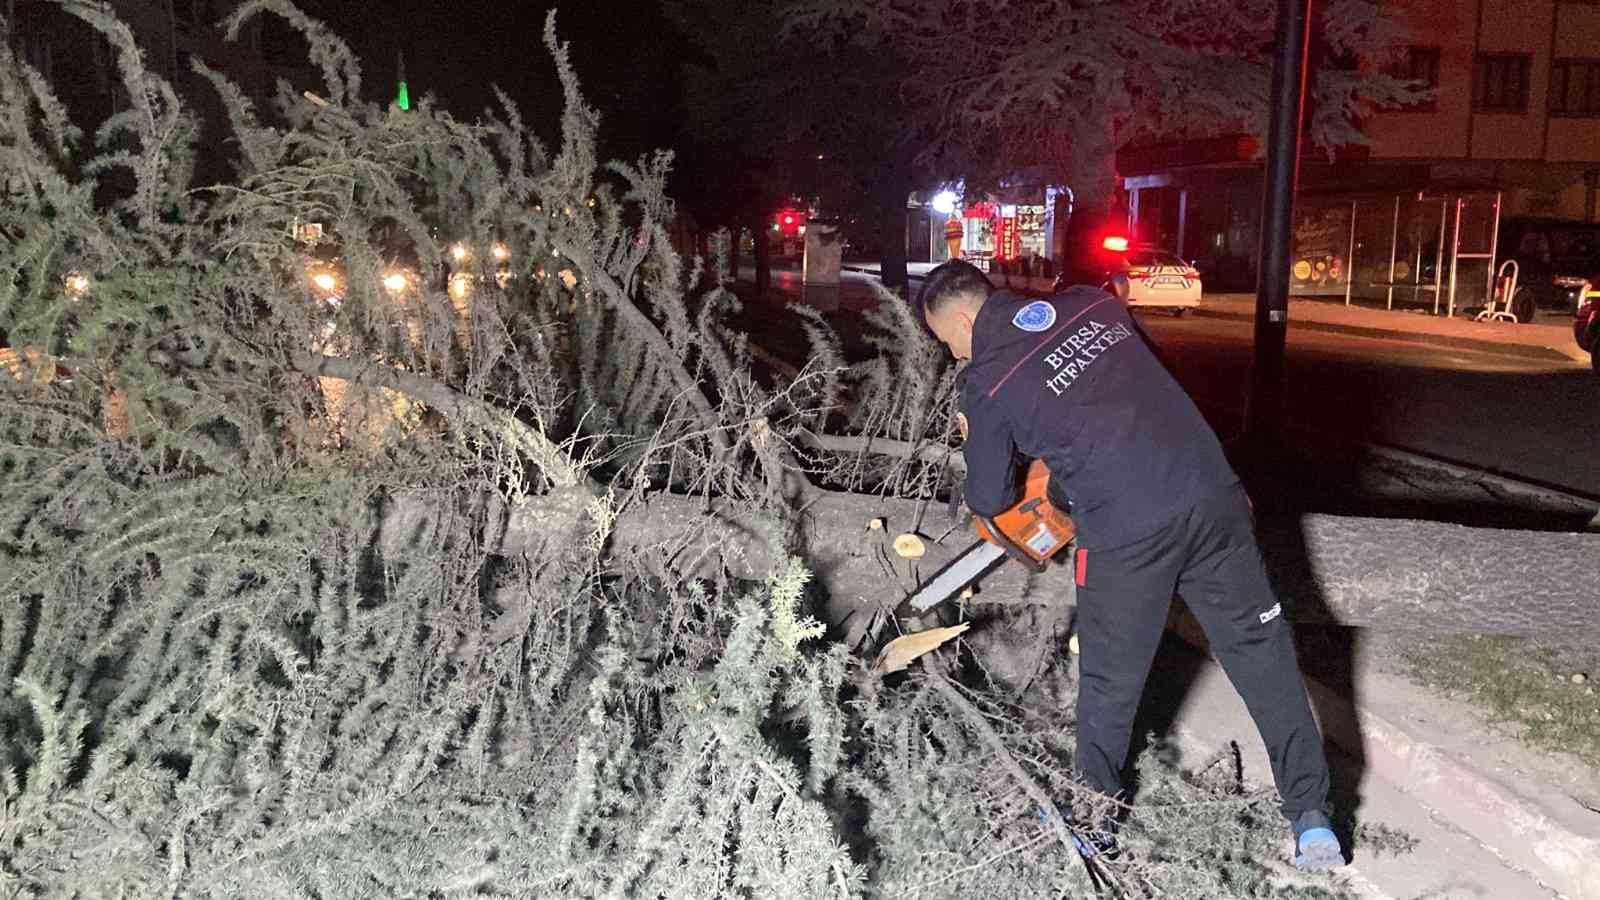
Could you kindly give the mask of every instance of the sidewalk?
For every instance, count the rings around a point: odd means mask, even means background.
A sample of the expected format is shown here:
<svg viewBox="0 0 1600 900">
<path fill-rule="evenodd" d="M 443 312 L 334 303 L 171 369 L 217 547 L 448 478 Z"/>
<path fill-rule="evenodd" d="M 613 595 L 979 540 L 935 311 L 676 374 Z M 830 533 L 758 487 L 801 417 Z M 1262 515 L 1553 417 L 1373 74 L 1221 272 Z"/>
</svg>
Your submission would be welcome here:
<svg viewBox="0 0 1600 900">
<path fill-rule="evenodd" d="M 875 275 L 879 274 L 881 267 L 878 262 L 858 261 L 846 261 L 840 266 L 843 270 Z M 933 263 L 919 262 L 907 262 L 908 275 L 912 278 L 922 278 L 938 264 Z"/>
<path fill-rule="evenodd" d="M 1590 356 L 1576 345 L 1569 322 L 1517 324 L 1489 323 L 1410 312 L 1385 310 L 1307 298 L 1290 298 L 1290 327 L 1377 338 L 1406 340 L 1549 360 L 1568 360 L 1588 364 Z M 1204 294 L 1201 306 L 1193 312 L 1197 316 L 1254 322 L 1255 300 L 1254 294 Z M 908 263 L 908 273 L 913 280 L 925 276 L 935 265 L 930 263 Z M 877 263 L 846 263 L 844 269 L 874 275 L 880 270 Z"/>
<path fill-rule="evenodd" d="M 1359 895 L 1376 900 L 1410 897 L 1562 897 L 1568 900 L 1600 900 L 1600 816 L 1593 810 L 1600 777 L 1587 767 L 1540 753 L 1490 731 L 1480 713 L 1383 671 L 1370 651 L 1355 653 L 1347 687 L 1334 691 L 1314 677 L 1308 677 L 1308 692 L 1328 744 L 1338 799 L 1363 822 L 1400 828 L 1419 841 L 1413 852 L 1396 856 L 1356 843 L 1354 864 L 1339 873 Z M 1270 766 L 1246 709 L 1213 659 L 1188 657 L 1188 687 L 1173 725 L 1188 758 L 1201 760 L 1229 741 L 1237 741 L 1247 780 L 1271 785 Z M 1174 629 L 1200 654 L 1205 642 L 1191 618 L 1179 615 Z"/>
<path fill-rule="evenodd" d="M 1587 364 L 1589 356 L 1576 345 L 1569 322 L 1525 324 L 1491 323 L 1410 312 L 1385 310 L 1305 298 L 1290 298 L 1289 326 L 1379 338 L 1396 338 L 1547 359 L 1566 359 Z M 1256 298 L 1250 294 L 1206 294 L 1196 315 L 1254 322 Z"/>
</svg>

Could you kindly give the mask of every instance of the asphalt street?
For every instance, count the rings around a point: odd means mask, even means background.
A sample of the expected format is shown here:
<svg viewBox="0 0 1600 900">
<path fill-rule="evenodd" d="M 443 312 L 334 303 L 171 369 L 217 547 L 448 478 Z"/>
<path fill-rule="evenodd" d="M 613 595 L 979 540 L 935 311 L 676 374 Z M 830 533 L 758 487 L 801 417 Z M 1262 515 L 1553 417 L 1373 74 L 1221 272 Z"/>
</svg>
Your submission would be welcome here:
<svg viewBox="0 0 1600 900">
<path fill-rule="evenodd" d="M 1364 337 L 1291 327 L 1287 353 L 1286 411 L 1290 421 L 1309 430 L 1392 445 L 1594 496 L 1600 494 L 1600 380 L 1583 364 L 1436 345 L 1413 340 Z M 1253 340 L 1251 322 L 1190 316 L 1181 320 L 1153 310 L 1141 319 L 1183 384 L 1202 405 L 1236 419 L 1244 407 Z"/>
<path fill-rule="evenodd" d="M 1290 327 L 1287 356 L 1286 410 L 1290 423 L 1313 432 L 1385 444 L 1587 495 L 1600 497 L 1600 382 L 1585 364 L 1430 343 L 1398 333 L 1387 339 Z M 1140 317 L 1180 381 L 1200 403 L 1224 438 L 1239 427 L 1246 395 L 1253 339 L 1251 322 L 1193 315 L 1180 319 L 1153 309 Z M 846 271 L 839 289 L 804 289 L 798 271 L 774 271 L 774 299 L 748 301 L 742 323 L 758 343 L 786 358 L 806 350 L 795 346 L 782 302 L 802 302 L 821 309 L 846 339 L 847 348 L 858 350 L 859 315 L 877 304 L 876 276 Z"/>
</svg>

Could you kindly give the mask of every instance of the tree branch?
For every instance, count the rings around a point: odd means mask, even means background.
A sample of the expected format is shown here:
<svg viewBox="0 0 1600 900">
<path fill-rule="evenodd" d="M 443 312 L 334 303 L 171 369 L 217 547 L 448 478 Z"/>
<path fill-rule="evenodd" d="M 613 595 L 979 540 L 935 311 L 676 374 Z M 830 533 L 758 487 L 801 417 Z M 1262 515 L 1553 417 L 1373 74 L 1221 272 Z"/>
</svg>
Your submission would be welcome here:
<svg viewBox="0 0 1600 900">
<path fill-rule="evenodd" d="M 958 477 L 964 477 L 967 470 L 962 451 L 935 444 L 921 444 L 900 440 L 867 436 L 845 436 L 821 434 L 807 434 L 802 439 L 824 451 L 847 454 L 870 453 L 912 459 L 934 465 L 943 465 Z"/>
<path fill-rule="evenodd" d="M 292 354 L 291 363 L 295 369 L 307 375 L 335 378 L 366 387 L 381 387 L 396 391 L 436 409 L 454 422 L 467 423 L 492 433 L 504 434 L 532 458 L 552 483 L 558 488 L 589 487 L 598 494 L 599 486 L 573 465 L 569 457 L 547 437 L 506 411 L 468 396 L 442 383 L 384 364 L 307 352 Z"/>
<path fill-rule="evenodd" d="M 644 341 L 654 355 L 658 364 L 669 373 L 675 385 L 699 414 L 714 442 L 725 455 L 732 451 L 732 443 L 721 427 L 721 421 L 699 384 L 684 367 L 680 358 L 654 323 L 635 305 L 619 283 L 605 270 L 596 264 L 592 256 L 565 241 L 554 239 L 553 244 L 557 252 L 569 259 L 579 268 L 586 280 L 598 286 L 607 296 L 628 327 Z"/>
<path fill-rule="evenodd" d="M 962 715 L 1017 785 L 1047 816 L 1047 827 L 1057 838 L 1069 854 L 1078 854 L 1078 844 L 1087 845 L 1086 839 L 1066 818 L 1046 791 L 1025 771 L 981 712 L 966 699 L 945 674 L 935 671 L 930 676 L 935 689 L 951 708 Z M 1096 870 L 1122 891 L 1121 878 L 1102 866 Z"/>
</svg>

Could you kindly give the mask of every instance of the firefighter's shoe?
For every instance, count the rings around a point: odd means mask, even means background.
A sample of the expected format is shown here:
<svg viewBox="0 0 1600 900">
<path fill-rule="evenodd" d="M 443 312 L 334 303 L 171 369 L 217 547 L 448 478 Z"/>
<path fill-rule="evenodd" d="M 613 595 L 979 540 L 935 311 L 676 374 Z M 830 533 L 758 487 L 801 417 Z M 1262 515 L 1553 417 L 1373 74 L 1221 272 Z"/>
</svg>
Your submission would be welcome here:
<svg viewBox="0 0 1600 900">
<path fill-rule="evenodd" d="M 1296 853 L 1294 861 L 1297 868 L 1314 871 L 1335 868 L 1345 864 L 1342 848 L 1337 837 L 1333 831 L 1328 816 L 1320 811 L 1308 811 L 1297 817 L 1293 824 L 1296 841 Z"/>
<path fill-rule="evenodd" d="M 1114 834 L 1103 831 L 1080 831 L 1072 835 L 1073 842 L 1080 855 L 1086 859 L 1095 860 L 1116 861 L 1120 856 L 1120 847 Z"/>
</svg>

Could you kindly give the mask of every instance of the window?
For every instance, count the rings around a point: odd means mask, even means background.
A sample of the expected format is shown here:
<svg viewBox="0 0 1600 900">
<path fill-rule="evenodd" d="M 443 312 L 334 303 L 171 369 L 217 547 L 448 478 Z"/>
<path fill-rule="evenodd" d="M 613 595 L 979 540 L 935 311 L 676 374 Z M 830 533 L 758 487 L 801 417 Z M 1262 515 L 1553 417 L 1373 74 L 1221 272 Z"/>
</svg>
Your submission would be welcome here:
<svg viewBox="0 0 1600 900">
<path fill-rule="evenodd" d="M 1144 249 L 1131 251 L 1127 256 L 1127 260 L 1130 265 L 1137 266 L 1168 266 L 1187 267 L 1188 263 L 1168 251 Z"/>
<path fill-rule="evenodd" d="M 1549 244 L 1544 234 L 1538 231 L 1527 231 L 1521 238 L 1516 255 L 1528 259 L 1536 259 L 1547 263 L 1550 259 L 1550 251 Z"/>
<path fill-rule="evenodd" d="M 1432 92 L 1429 97 L 1400 107 L 1406 111 L 1433 111 L 1436 107 L 1436 93 L 1439 86 L 1440 48 L 1436 46 L 1411 46 L 1403 49 L 1399 58 L 1389 67 L 1388 72 L 1392 77 L 1417 84 Z"/>
<path fill-rule="evenodd" d="M 1527 109 L 1529 59 L 1528 55 L 1496 54 L 1479 54 L 1476 61 L 1474 91 L 1474 110 L 1480 112 L 1503 113 L 1524 113 Z"/>
<path fill-rule="evenodd" d="M 1593 228 L 1578 228 L 1576 229 L 1554 229 L 1549 232 L 1550 251 L 1556 259 L 1573 259 L 1592 260 L 1597 256 L 1596 249 L 1596 235 Z"/>
<path fill-rule="evenodd" d="M 1552 116 L 1575 117 L 1600 117 L 1600 60 L 1562 59 L 1552 62 L 1549 109 Z"/>
</svg>

